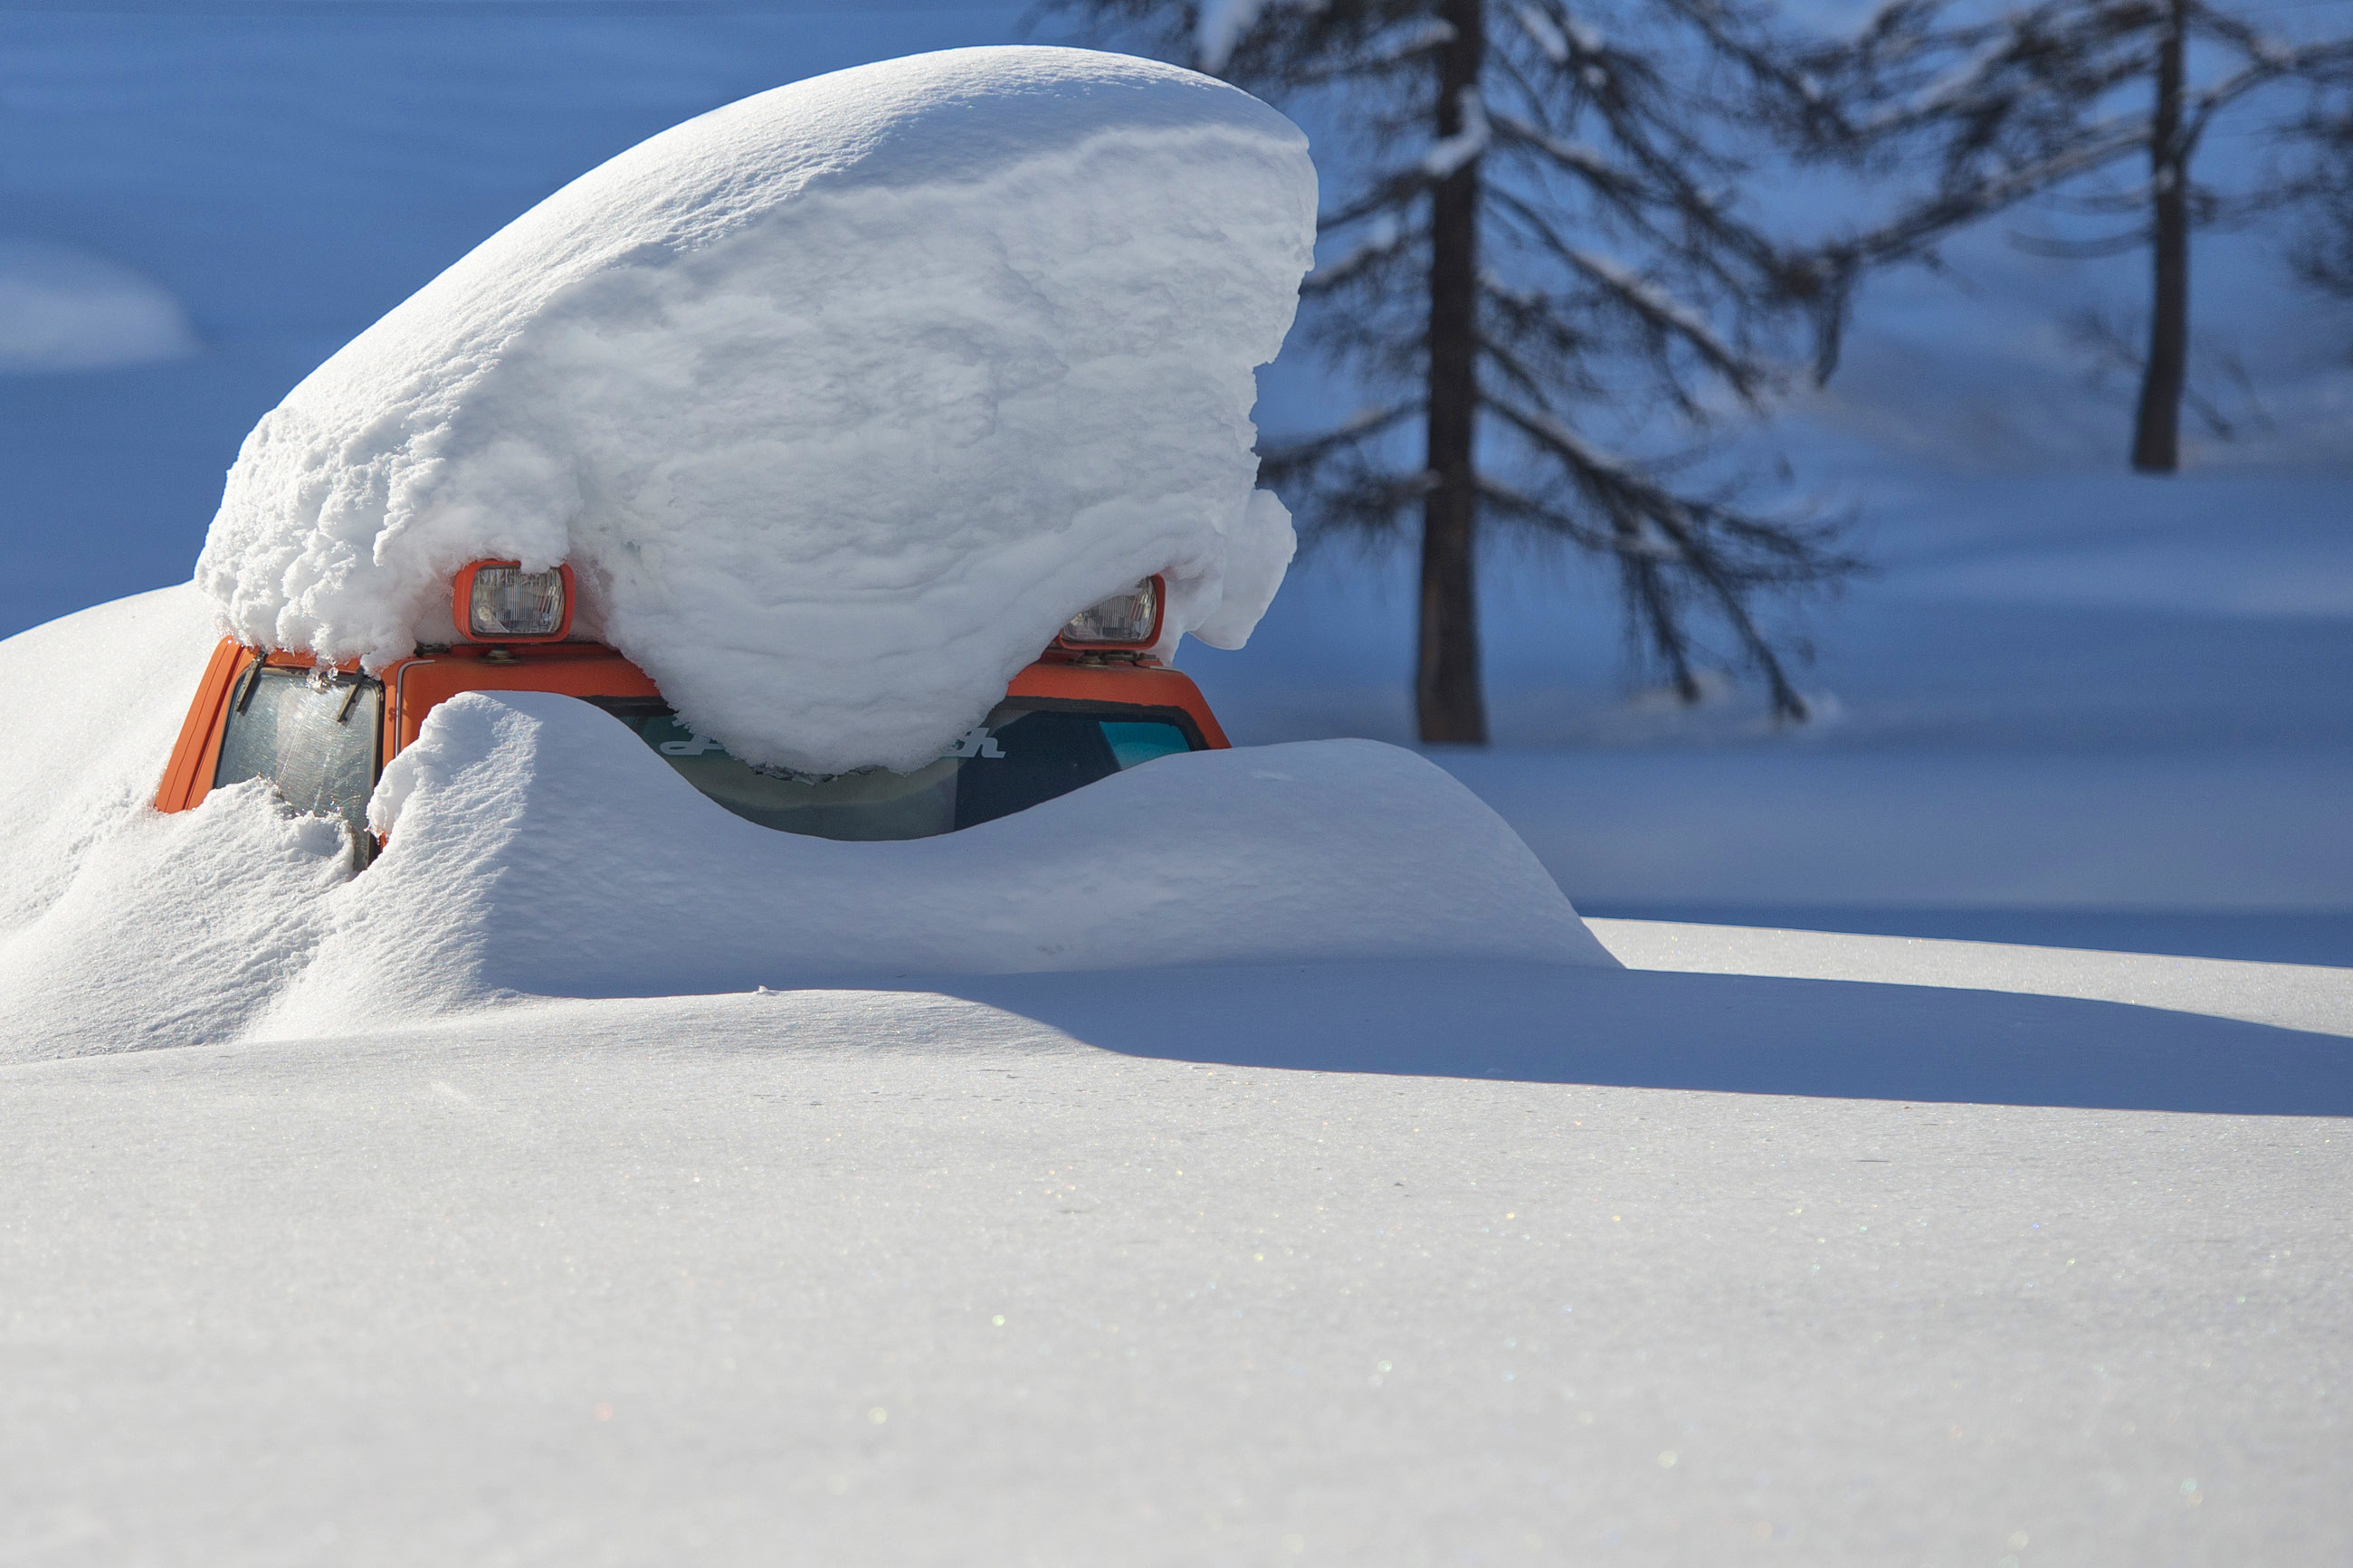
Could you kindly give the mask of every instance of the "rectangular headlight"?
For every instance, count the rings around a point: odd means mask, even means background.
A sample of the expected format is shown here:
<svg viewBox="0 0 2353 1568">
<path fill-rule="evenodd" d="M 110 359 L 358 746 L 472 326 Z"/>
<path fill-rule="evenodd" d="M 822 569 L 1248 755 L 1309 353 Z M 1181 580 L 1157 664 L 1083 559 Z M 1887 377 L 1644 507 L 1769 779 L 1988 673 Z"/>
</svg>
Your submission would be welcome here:
<svg viewBox="0 0 2353 1568">
<path fill-rule="evenodd" d="M 549 639 L 562 637 L 568 630 L 570 619 L 569 572 L 561 566 L 542 572 L 524 572 L 516 563 L 476 563 L 460 574 L 460 598 L 468 636 L 477 640 Z"/>
<path fill-rule="evenodd" d="M 1158 575 L 1142 581 L 1129 591 L 1103 599 L 1071 618 L 1058 639 L 1073 647 L 1145 647 L 1157 640 L 1162 614 L 1163 584 Z"/>
</svg>

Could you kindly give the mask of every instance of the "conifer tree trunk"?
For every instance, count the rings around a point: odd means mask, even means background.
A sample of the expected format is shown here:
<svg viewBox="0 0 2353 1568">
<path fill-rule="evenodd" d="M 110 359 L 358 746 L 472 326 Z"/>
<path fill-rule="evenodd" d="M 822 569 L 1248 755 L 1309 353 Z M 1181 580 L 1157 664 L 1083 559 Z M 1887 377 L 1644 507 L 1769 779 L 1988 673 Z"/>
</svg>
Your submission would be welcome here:
<svg viewBox="0 0 2353 1568">
<path fill-rule="evenodd" d="M 1419 735 L 1424 742 L 1484 744 L 1488 736 L 1481 679 L 1474 578 L 1478 498 L 1474 450 L 1477 414 L 1477 268 L 1479 159 L 1467 158 L 1437 185 L 1433 194 L 1428 368 L 1427 471 L 1430 487 L 1425 495 L 1416 696 Z M 1483 0 L 1446 0 L 1445 16 L 1454 36 L 1440 54 L 1437 131 L 1440 140 L 1463 132 L 1463 95 L 1477 91 L 1484 62 Z"/>
<path fill-rule="evenodd" d="M 2180 142 L 2188 0 L 2172 0 L 2159 48 L 2156 108 L 2151 137 L 2153 288 L 2150 336 L 2130 466 L 2141 472 L 2171 473 L 2178 469 L 2179 412 L 2185 388 L 2189 306 L 2189 215 L 2187 149 Z"/>
</svg>

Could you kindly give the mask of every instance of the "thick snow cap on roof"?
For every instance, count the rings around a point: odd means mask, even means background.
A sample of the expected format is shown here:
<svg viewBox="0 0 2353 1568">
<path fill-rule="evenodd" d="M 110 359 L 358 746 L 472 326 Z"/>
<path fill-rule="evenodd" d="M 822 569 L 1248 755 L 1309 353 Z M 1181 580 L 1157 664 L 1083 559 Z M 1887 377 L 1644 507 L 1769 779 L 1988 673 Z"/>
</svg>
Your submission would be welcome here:
<svg viewBox="0 0 2353 1568">
<path fill-rule="evenodd" d="M 1141 58 L 1052 47 L 944 51 L 850 69 L 756 95 L 663 132 L 581 177 L 504 228 L 322 364 L 254 428 L 231 472 L 195 575 L 241 640 L 381 665 L 451 637 L 449 579 L 471 559 L 572 564 L 581 584 L 581 625 L 644 667 L 687 721 L 752 762 L 816 770 L 919 765 L 978 719 L 1071 614 L 1158 571 L 1172 588 L 1162 652 L 1187 632 L 1225 647 L 1245 640 L 1280 582 L 1294 544 L 1287 512 L 1254 485 L 1253 369 L 1275 356 L 1311 258 L 1316 185 L 1303 134 L 1271 108 L 1211 79 Z"/>
</svg>

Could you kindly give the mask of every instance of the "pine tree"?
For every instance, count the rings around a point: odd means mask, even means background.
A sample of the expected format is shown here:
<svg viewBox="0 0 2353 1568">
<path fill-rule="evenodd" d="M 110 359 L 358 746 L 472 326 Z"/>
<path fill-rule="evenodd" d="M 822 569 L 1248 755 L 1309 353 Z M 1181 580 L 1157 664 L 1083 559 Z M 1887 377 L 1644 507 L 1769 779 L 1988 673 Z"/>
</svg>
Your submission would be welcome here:
<svg viewBox="0 0 2353 1568">
<path fill-rule="evenodd" d="M 1082 15 L 1112 37 L 1227 77 L 1316 126 L 1326 193 L 1321 261 L 1305 283 L 1302 334 L 1372 405 L 1338 426 L 1265 450 L 1265 474 L 1316 533 L 1402 537 L 1418 513 L 1421 568 L 1416 705 L 1424 741 L 1480 744 L 1487 736 L 1475 608 L 1482 537 L 1508 529 L 1569 542 L 1615 567 L 1637 657 L 1655 659 L 1687 701 L 1701 696 L 1702 622 L 1728 629 L 1738 659 L 1762 677 L 1776 717 L 1799 721 L 1807 710 L 1758 613 L 1762 596 L 1831 584 L 1856 566 L 1831 521 L 1749 510 L 1737 485 L 1705 479 L 1710 436 L 1728 416 L 1761 411 L 1789 378 L 1791 362 L 1832 355 L 1849 275 L 1770 233 L 1746 193 L 1760 125 L 1807 122 L 1816 93 L 1755 16 L 1715 0 L 1653 0 L 1571 12 L 1556 0 L 1055 0 L 1047 9 Z"/>
<path fill-rule="evenodd" d="M 2194 160 L 2220 117 L 2275 87 L 2320 84 L 2347 66 L 2346 43 L 2293 45 L 2200 0 L 2059 0 L 1991 15 L 1976 0 L 1892 0 L 1852 39 L 1816 53 L 1801 68 L 1824 87 L 1819 107 L 1799 126 L 1820 151 L 1847 155 L 1893 175 L 1926 167 L 1931 182 L 1901 196 L 1894 220 L 1848 240 L 1844 253 L 1859 265 L 1926 254 L 1956 230 L 2029 202 L 2050 197 L 2082 214 L 2129 220 L 2121 231 L 2080 240 L 2021 241 L 2043 254 L 2090 257 L 2147 249 L 2151 265 L 2148 325 L 2129 462 L 2137 471 L 2168 474 L 2179 469 L 2180 412 L 2189 383 L 2190 247 L 2195 230 L 2244 222 L 2315 195 L 2316 180 L 2271 169 L 2227 193 L 2194 181 Z M 2258 125 L 2276 135 L 2292 125 L 2274 120 Z M 2118 171 L 2146 174 L 2118 186 Z"/>
</svg>

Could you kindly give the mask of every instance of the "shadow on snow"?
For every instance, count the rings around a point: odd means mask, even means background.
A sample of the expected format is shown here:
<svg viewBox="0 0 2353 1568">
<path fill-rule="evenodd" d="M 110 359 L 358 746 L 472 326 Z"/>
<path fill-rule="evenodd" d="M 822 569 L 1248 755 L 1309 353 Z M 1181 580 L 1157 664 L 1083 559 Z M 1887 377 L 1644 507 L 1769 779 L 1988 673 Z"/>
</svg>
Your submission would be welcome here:
<svg viewBox="0 0 2353 1568">
<path fill-rule="evenodd" d="M 958 977 L 930 988 L 1029 1017 L 1101 1048 L 1134 1056 L 1219 1065 L 1843 1098 L 2274 1115 L 2353 1115 L 2353 1039 L 2139 1005 L 1985 991 L 1816 980 L 1571 968 L 1478 962 L 1424 962 Z"/>
</svg>

